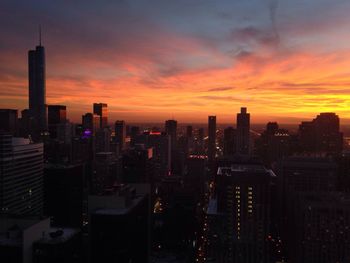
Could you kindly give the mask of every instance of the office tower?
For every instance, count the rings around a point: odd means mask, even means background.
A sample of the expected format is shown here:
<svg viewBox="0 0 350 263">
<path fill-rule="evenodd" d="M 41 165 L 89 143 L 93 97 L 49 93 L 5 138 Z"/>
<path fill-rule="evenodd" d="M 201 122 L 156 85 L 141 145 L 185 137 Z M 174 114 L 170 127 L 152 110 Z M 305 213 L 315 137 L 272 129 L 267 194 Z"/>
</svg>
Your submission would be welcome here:
<svg viewBox="0 0 350 263">
<path fill-rule="evenodd" d="M 208 116 L 208 158 L 209 162 L 213 161 L 215 159 L 216 155 L 216 116 Z"/>
<path fill-rule="evenodd" d="M 18 131 L 18 124 L 17 126 L 18 120 L 18 114 L 17 110 L 9 109 L 0 109 L 0 131 L 9 133 L 10 134 L 15 135 Z"/>
<path fill-rule="evenodd" d="M 344 194 L 337 192 L 331 193 L 307 193 L 301 194 L 295 198 L 292 215 L 293 217 L 289 224 L 284 227 L 290 229 L 288 240 L 288 262 L 308 263 L 313 262 L 350 262 L 350 230 L 349 226 L 350 210 L 350 198 L 349 194 Z"/>
<path fill-rule="evenodd" d="M 217 213 L 223 215 L 223 229 L 219 230 L 219 235 L 226 235 L 225 245 L 227 248 L 222 262 L 249 262 L 253 263 L 264 262 L 270 262 L 269 258 L 267 238 L 270 232 L 270 209 L 271 201 L 270 197 L 271 191 L 270 186 L 271 178 L 275 176 L 271 170 L 267 170 L 264 166 L 252 163 L 231 163 L 230 165 L 224 166 L 218 166 L 216 182 L 217 202 Z M 216 224 L 221 222 L 217 220 Z"/>
<path fill-rule="evenodd" d="M 266 133 L 269 135 L 273 135 L 278 131 L 279 127 L 278 123 L 276 122 L 268 122 L 266 126 Z"/>
<path fill-rule="evenodd" d="M 121 120 L 117 120 L 115 123 L 115 141 L 118 145 L 117 144 L 118 150 L 118 152 L 121 153 L 125 148 L 126 130 L 126 128 L 125 121 Z"/>
<path fill-rule="evenodd" d="M 340 121 L 338 116 L 334 113 L 321 113 L 314 119 L 316 134 L 316 150 L 319 152 L 323 151 L 330 153 L 341 153 L 343 146 L 343 135 L 340 131 Z"/>
<path fill-rule="evenodd" d="M 26 138 L 29 136 L 31 129 L 32 131 L 31 124 L 31 119 L 32 119 L 30 115 L 29 109 L 25 109 L 21 111 L 21 118 L 17 121 L 19 121 L 19 136 L 22 137 Z"/>
<path fill-rule="evenodd" d="M 96 132 L 100 127 L 100 116 L 92 113 L 87 113 L 82 116 L 82 125 L 84 130 L 88 130 L 92 132 L 92 134 L 95 134 Z"/>
<path fill-rule="evenodd" d="M 136 126 L 132 126 L 130 129 L 130 140 L 131 140 L 130 142 L 131 146 L 134 146 L 136 142 L 137 138 L 137 137 L 140 133 L 140 127 Z"/>
<path fill-rule="evenodd" d="M 166 134 L 170 135 L 170 136 L 172 151 L 176 149 L 177 143 L 177 121 L 175 120 L 167 120 L 165 123 L 165 130 Z"/>
<path fill-rule="evenodd" d="M 114 153 L 110 152 L 100 152 L 95 154 L 94 169 L 91 185 L 91 192 L 95 194 L 102 193 L 106 189 L 112 187 L 117 180 L 118 174 L 118 164 L 117 159 Z"/>
<path fill-rule="evenodd" d="M 337 164 L 332 160 L 328 158 L 324 157 L 291 157 L 286 159 L 281 162 L 281 168 L 280 175 L 283 180 L 286 192 L 288 189 L 293 191 L 306 192 L 314 192 L 312 191 L 321 192 L 325 191 L 327 192 L 336 190 L 337 174 Z"/>
<path fill-rule="evenodd" d="M 52 226 L 63 227 L 72 227 L 81 228 L 83 225 L 83 207 L 85 179 L 85 166 L 82 164 L 54 164 L 50 163 L 45 165 L 44 174 L 44 214 L 51 217 Z"/>
<path fill-rule="evenodd" d="M 236 145 L 237 147 L 237 152 L 235 152 L 239 155 L 249 155 L 250 153 L 250 115 L 245 107 L 241 107 L 241 112 L 237 114 L 237 135 L 236 137 L 237 141 Z"/>
<path fill-rule="evenodd" d="M 323 153 L 339 154 L 343 148 L 343 135 L 340 131 L 339 124 L 339 117 L 334 113 L 320 113 L 316 118 L 309 122 L 302 122 L 299 128 L 299 133 L 300 151 L 304 152 Z"/>
<path fill-rule="evenodd" d="M 305 152 L 311 152 L 315 151 L 316 145 L 315 127 L 313 122 L 312 121 L 310 122 L 302 122 L 299 126 L 298 134 L 299 136 L 299 143 L 300 151 Z"/>
<path fill-rule="evenodd" d="M 116 259 L 117 262 L 126 263 L 132 262 L 139 263 L 146 263 L 150 262 L 150 228 L 151 222 L 149 204 L 150 206 L 150 189 L 148 184 L 142 185 L 123 185 L 112 189 L 103 195 L 93 195 L 89 196 L 88 204 L 89 208 L 89 225 L 90 255 L 91 263 L 108 262 L 112 259 Z"/>
<path fill-rule="evenodd" d="M 107 128 L 103 128 L 105 129 L 100 129 L 96 132 L 95 139 L 95 151 L 96 153 L 103 152 L 110 152 L 111 133 L 109 129 Z"/>
<path fill-rule="evenodd" d="M 154 171 L 153 148 L 147 148 L 142 145 L 136 145 L 135 147 L 130 149 L 126 152 L 123 155 L 122 165 L 123 169 L 123 183 L 153 183 Z"/>
<path fill-rule="evenodd" d="M 204 128 L 200 128 L 199 127 L 197 136 L 196 141 L 196 152 L 199 153 L 203 153 L 204 155 Z"/>
<path fill-rule="evenodd" d="M 94 103 L 93 106 L 93 113 L 99 116 L 100 118 L 100 127 L 98 127 L 102 129 L 108 127 L 108 111 L 107 104 L 103 103 Z"/>
<path fill-rule="evenodd" d="M 47 120 L 46 97 L 46 93 L 45 58 L 45 50 L 40 41 L 39 46 L 37 45 L 35 50 L 30 50 L 28 53 L 29 79 L 29 108 L 30 114 L 33 119 L 34 125 L 34 137 L 39 138 L 41 132 L 47 130 Z"/>
<path fill-rule="evenodd" d="M 187 126 L 186 129 L 186 135 L 188 138 L 192 138 L 193 134 L 193 127 L 191 126 Z"/>
<path fill-rule="evenodd" d="M 291 137 L 288 131 L 284 129 L 279 129 L 274 132 L 276 133 L 269 135 L 268 137 L 267 144 L 267 157 L 270 163 L 272 162 L 281 160 L 286 157 L 290 155 L 292 146 Z"/>
<path fill-rule="evenodd" d="M 186 159 L 187 172 L 185 176 L 185 180 L 184 180 L 186 185 L 192 192 L 195 196 L 197 201 L 201 198 L 204 193 L 205 182 L 207 178 L 206 169 L 207 162 L 207 158 L 203 155 L 191 155 Z"/>
<path fill-rule="evenodd" d="M 328 192 L 336 190 L 337 176 L 337 166 L 335 162 L 327 158 L 315 157 L 289 157 L 280 162 L 277 172 L 279 176 L 280 184 L 280 191 L 283 195 L 282 200 L 286 203 L 282 206 L 286 207 L 289 199 L 292 198 L 292 195 L 298 192 Z"/>
<path fill-rule="evenodd" d="M 60 105 L 49 105 L 48 108 L 48 129 L 50 134 L 50 138 L 57 138 L 57 130 L 59 125 L 64 124 L 67 122 L 66 113 L 66 106 Z"/>
<path fill-rule="evenodd" d="M 152 131 L 150 132 L 145 132 L 142 134 L 137 136 L 135 140 L 137 144 L 145 145 L 145 148 L 153 148 L 153 154 L 154 166 L 155 171 L 154 172 L 156 177 L 162 177 L 168 174 L 171 167 L 171 153 L 170 136 L 163 132 L 158 132 Z"/>
<path fill-rule="evenodd" d="M 236 140 L 236 131 L 233 127 L 229 127 L 224 130 L 224 141 L 223 152 L 224 156 L 232 156 L 235 154 L 236 146 L 235 144 Z"/>
<path fill-rule="evenodd" d="M 18 215 L 26 215 L 33 214 L 38 215 L 42 214 L 43 202 L 43 143 L 30 143 L 29 139 L 11 137 L 11 135 L 0 134 L 0 213 Z"/>
</svg>

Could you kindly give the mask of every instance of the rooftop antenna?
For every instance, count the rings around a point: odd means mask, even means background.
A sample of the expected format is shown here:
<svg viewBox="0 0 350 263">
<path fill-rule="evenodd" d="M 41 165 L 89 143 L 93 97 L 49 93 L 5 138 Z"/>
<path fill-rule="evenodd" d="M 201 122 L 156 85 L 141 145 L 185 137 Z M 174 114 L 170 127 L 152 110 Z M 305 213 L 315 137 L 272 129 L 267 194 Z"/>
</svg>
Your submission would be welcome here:
<svg viewBox="0 0 350 263">
<path fill-rule="evenodd" d="M 39 23 L 39 46 L 41 46 L 41 26 Z"/>
</svg>

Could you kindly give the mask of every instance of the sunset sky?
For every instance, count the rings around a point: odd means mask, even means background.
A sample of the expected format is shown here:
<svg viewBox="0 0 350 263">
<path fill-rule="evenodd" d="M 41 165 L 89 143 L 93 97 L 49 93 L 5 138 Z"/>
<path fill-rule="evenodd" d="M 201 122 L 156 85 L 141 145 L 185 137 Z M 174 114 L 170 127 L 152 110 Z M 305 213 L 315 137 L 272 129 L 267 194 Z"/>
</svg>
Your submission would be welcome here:
<svg viewBox="0 0 350 263">
<path fill-rule="evenodd" d="M 79 122 L 83 113 L 92 111 L 92 102 L 103 102 L 108 104 L 111 120 L 122 119 L 130 122 L 149 121 L 162 121 L 173 117 L 181 122 L 205 122 L 208 115 L 217 115 L 219 122 L 234 122 L 236 113 L 241 106 L 247 106 L 254 122 L 278 121 L 284 123 L 310 119 L 320 112 L 330 111 L 335 112 L 343 119 L 350 119 L 350 0 L 172 0 L 56 1 L 0 0 L 0 90 L 1 108 L 13 108 L 21 110 L 28 107 L 27 52 L 38 44 L 38 25 L 42 24 L 43 44 L 46 48 L 47 104 L 62 104 L 67 106 L 69 119 Z"/>
</svg>

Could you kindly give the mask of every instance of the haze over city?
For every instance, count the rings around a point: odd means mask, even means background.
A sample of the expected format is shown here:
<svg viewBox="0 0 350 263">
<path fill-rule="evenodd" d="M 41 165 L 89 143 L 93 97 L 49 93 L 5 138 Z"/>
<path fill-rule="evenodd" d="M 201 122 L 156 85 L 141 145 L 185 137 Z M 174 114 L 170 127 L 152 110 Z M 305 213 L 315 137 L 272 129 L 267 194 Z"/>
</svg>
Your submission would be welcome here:
<svg viewBox="0 0 350 263">
<path fill-rule="evenodd" d="M 100 101 L 107 103 L 111 119 L 124 119 L 130 122 L 160 122 L 173 117 L 182 122 L 205 122 L 208 115 L 215 114 L 221 123 L 232 123 L 241 105 L 247 106 L 252 113 L 252 121 L 259 124 L 274 120 L 284 123 L 295 123 L 311 119 L 320 112 L 336 112 L 346 124 L 350 116 L 350 55 L 348 30 L 350 1 L 333 1 L 319 0 L 301 1 L 254 0 L 248 1 L 201 1 L 187 0 L 171 1 L 151 0 L 131 1 L 1 1 L 0 18 L 0 30 L 2 37 L 0 48 L 0 97 L 2 108 L 28 108 L 27 49 L 38 44 L 38 25 L 42 26 L 42 41 L 46 48 L 46 88 L 48 104 L 62 104 L 67 106 L 69 120 L 79 122 L 83 113 L 91 110 L 92 103 Z"/>
</svg>

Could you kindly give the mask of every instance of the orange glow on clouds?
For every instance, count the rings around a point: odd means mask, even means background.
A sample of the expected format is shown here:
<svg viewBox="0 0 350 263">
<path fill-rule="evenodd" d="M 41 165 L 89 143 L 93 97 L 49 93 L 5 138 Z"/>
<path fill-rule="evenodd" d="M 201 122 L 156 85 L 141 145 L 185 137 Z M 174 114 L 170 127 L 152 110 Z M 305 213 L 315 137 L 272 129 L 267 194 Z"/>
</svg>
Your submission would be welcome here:
<svg viewBox="0 0 350 263">
<path fill-rule="evenodd" d="M 289 26 L 288 21 L 278 28 L 287 32 L 278 39 L 266 30 L 266 25 L 256 27 L 241 25 L 229 30 L 229 36 L 222 37 L 222 43 L 214 37 L 199 37 L 180 30 L 169 30 L 149 20 L 141 20 L 140 24 L 145 27 L 138 30 L 139 24 L 131 24 L 136 19 L 108 25 L 94 28 L 104 36 L 112 36 L 106 47 L 104 39 L 92 38 L 92 43 L 85 41 L 85 34 L 75 37 L 80 41 L 67 44 L 58 43 L 60 37 L 45 42 L 47 70 L 47 104 L 62 104 L 68 106 L 68 117 L 73 121 L 80 121 L 82 114 L 92 111 L 92 103 L 97 102 L 108 103 L 110 120 L 123 119 L 130 122 L 147 121 L 162 122 L 166 119 L 174 117 L 181 122 L 207 122 L 207 115 L 217 115 L 219 122 L 234 122 L 236 113 L 241 106 L 247 106 L 254 122 L 264 122 L 276 120 L 280 122 L 298 122 L 303 119 L 310 119 L 320 112 L 334 111 L 343 119 L 350 119 L 350 51 L 343 43 L 348 43 L 349 38 L 345 33 L 344 29 L 348 30 L 345 16 L 320 21 L 310 21 L 304 28 L 295 13 L 284 16 L 294 19 L 295 27 Z M 27 61 L 25 48 L 0 52 L 0 95 L 2 108 L 16 108 L 20 110 L 28 107 Z M 90 26 L 87 30 L 91 30 L 90 16 L 82 24 Z M 251 48 L 241 50 L 236 48 L 246 44 Z M 75 36 L 68 37 L 66 41 L 73 41 Z M 62 34 L 70 30 L 63 27 Z M 111 31 L 118 25 L 117 32 Z M 287 6 L 282 12 L 288 12 Z M 55 30 L 53 35 L 61 33 Z M 229 17 L 223 15 L 222 19 Z"/>
<path fill-rule="evenodd" d="M 47 104 L 63 104 L 68 106 L 69 114 L 71 119 L 78 121 L 83 113 L 90 111 L 94 102 L 108 102 L 111 119 L 123 118 L 130 121 L 162 121 L 173 116 L 182 121 L 204 122 L 208 114 L 216 114 L 222 122 L 232 122 L 240 106 L 247 106 L 256 122 L 276 119 L 288 121 L 285 117 L 310 118 L 320 112 L 331 111 L 337 112 L 342 118 L 350 118 L 350 53 L 328 54 L 315 54 L 302 52 L 294 54 L 285 53 L 273 56 L 248 56 L 240 59 L 227 68 L 206 68 L 181 71 L 163 76 L 158 76 L 152 81 L 148 80 L 148 76 L 138 67 L 131 65 L 126 65 L 123 69 L 127 74 L 113 78 L 103 79 L 94 79 L 94 75 L 80 78 L 48 77 L 47 82 Z M 14 107 L 25 108 L 27 101 L 27 79 L 23 78 L 2 78 L 0 84 L 10 88 L 1 92 L 1 96 L 5 107 Z"/>
</svg>

